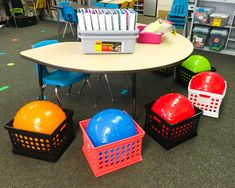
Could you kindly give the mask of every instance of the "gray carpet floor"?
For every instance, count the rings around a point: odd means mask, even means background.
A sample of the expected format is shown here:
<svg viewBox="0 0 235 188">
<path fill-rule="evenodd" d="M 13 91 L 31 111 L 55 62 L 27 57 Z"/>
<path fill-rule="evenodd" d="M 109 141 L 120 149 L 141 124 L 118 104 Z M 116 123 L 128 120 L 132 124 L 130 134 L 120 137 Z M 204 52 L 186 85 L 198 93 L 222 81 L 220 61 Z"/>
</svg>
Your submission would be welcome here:
<svg viewBox="0 0 235 188">
<path fill-rule="evenodd" d="M 234 116 L 235 93 L 235 57 L 199 51 L 192 52 L 206 56 L 217 70 L 227 81 L 228 87 L 218 119 L 202 116 L 198 130 L 198 136 L 170 150 L 166 150 L 146 134 L 143 140 L 143 147 L 142 151 L 143 161 L 134 165 L 125 168 L 98 178 L 94 176 L 81 150 L 82 146 L 82 139 L 81 132 L 78 126 L 78 121 L 88 118 L 103 109 L 112 107 L 122 109 L 130 113 L 131 92 L 130 83 L 124 81 L 122 75 L 109 75 L 110 83 L 116 100 L 112 104 L 104 79 L 97 81 L 98 75 L 92 75 L 91 80 L 94 87 L 99 106 L 95 109 L 87 87 L 81 95 L 76 94 L 81 84 L 75 85 L 70 96 L 66 96 L 67 87 L 60 90 L 62 103 L 65 108 L 74 110 L 74 126 L 76 134 L 76 138 L 59 160 L 55 163 L 47 162 L 11 153 L 12 147 L 7 130 L 4 129 L 4 125 L 13 118 L 15 114 L 22 106 L 31 101 L 36 100 L 39 92 L 38 83 L 34 64 L 20 57 L 20 51 L 31 48 L 32 44 L 45 39 L 57 39 L 61 41 L 69 41 L 74 40 L 69 33 L 62 40 L 57 37 L 57 28 L 55 23 L 44 20 L 41 24 L 24 28 L 6 28 L 0 29 L 0 52 L 6 52 L 0 56 L 0 87 L 6 85 L 10 87 L 0 93 L 0 187 L 6 188 L 11 187 L 111 187 L 119 188 L 124 187 L 192 187 L 222 187 L 230 188 L 235 187 L 234 138 L 235 114 Z M 172 76 L 164 77 L 154 72 L 137 73 L 137 122 L 144 127 L 145 112 L 144 105 L 169 92 L 178 92 L 187 95 L 187 90 L 175 83 Z M 52 88 L 47 88 L 45 94 L 48 100 L 56 102 Z M 127 88 L 128 93 L 123 95 L 120 91 Z M 14 66 L 7 66 L 8 63 L 14 63 Z M 146 22 L 152 21 L 152 18 L 147 18 Z"/>
</svg>

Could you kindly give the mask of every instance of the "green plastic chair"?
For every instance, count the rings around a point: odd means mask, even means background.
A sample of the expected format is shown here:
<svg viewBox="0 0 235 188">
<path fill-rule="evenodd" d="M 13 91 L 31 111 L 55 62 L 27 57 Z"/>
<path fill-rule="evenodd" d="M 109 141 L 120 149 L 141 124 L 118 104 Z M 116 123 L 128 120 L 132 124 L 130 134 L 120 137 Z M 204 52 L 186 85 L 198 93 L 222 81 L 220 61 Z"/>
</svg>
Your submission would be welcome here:
<svg viewBox="0 0 235 188">
<path fill-rule="evenodd" d="M 10 12 L 12 17 L 13 17 L 15 25 L 16 29 L 17 27 L 17 23 L 15 17 L 18 15 L 24 15 L 24 9 L 22 8 L 10 8 Z"/>
</svg>

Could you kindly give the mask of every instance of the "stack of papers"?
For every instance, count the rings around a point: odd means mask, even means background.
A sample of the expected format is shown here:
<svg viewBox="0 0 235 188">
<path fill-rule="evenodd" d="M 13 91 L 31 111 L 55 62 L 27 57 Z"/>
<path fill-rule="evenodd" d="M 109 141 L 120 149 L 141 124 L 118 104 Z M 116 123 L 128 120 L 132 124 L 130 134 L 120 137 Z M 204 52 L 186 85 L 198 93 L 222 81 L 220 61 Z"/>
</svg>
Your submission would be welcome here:
<svg viewBox="0 0 235 188">
<path fill-rule="evenodd" d="M 174 34 L 176 34 L 176 32 L 175 28 L 172 24 L 167 21 L 162 19 L 158 19 L 158 20 L 152 23 L 151 23 L 145 27 L 145 28 L 142 32 L 142 33 L 146 32 L 153 33 L 165 33 L 170 32 Z"/>
<path fill-rule="evenodd" d="M 138 15 L 136 11 L 132 9 L 95 9 L 87 8 L 89 9 L 82 8 L 80 9 L 79 9 L 77 13 L 78 19 L 78 30 L 85 31 L 132 31 L 136 30 L 137 16 Z"/>
</svg>

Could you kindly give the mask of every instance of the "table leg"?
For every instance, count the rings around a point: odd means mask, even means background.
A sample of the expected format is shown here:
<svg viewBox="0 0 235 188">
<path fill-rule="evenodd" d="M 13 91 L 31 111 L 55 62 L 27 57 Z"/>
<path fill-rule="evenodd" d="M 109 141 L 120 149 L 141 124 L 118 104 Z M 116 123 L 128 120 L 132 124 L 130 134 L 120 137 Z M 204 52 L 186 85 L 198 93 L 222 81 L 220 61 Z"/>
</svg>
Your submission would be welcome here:
<svg viewBox="0 0 235 188">
<path fill-rule="evenodd" d="M 131 75 L 132 85 L 132 116 L 134 120 L 136 117 L 136 73 L 134 73 Z"/>
<path fill-rule="evenodd" d="M 42 75 L 43 77 L 42 72 L 42 65 L 38 64 L 38 75 L 40 90 L 40 94 L 39 98 L 40 100 L 44 100 L 44 94 L 43 96 L 44 91 L 43 84 Z"/>
</svg>

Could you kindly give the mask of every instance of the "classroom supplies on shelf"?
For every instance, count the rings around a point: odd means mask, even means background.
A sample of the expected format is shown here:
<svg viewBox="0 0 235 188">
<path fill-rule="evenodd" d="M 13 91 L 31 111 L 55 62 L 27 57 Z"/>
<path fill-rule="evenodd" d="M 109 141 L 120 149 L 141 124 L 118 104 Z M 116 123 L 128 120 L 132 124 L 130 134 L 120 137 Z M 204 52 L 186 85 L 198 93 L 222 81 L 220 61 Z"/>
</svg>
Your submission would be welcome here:
<svg viewBox="0 0 235 188">
<path fill-rule="evenodd" d="M 230 15 L 225 13 L 213 13 L 211 14 L 210 15 L 210 24 L 211 26 L 222 27 L 227 25 L 229 18 Z"/>
<path fill-rule="evenodd" d="M 209 22 L 209 15 L 215 11 L 215 9 L 211 7 L 195 7 L 194 20 L 195 23 L 206 24 L 210 23 Z"/>
<path fill-rule="evenodd" d="M 228 35 L 228 30 L 226 29 L 212 29 L 212 31 L 210 33 L 209 43 L 209 47 L 211 50 L 218 51 L 222 50 L 225 44 L 226 39 Z"/>
<path fill-rule="evenodd" d="M 192 41 L 194 46 L 198 48 L 203 48 L 205 45 L 206 41 L 208 37 L 209 32 L 209 30 L 210 32 L 209 27 L 200 27 L 198 26 L 193 29 L 193 34 Z"/>
</svg>

